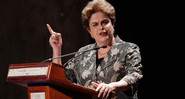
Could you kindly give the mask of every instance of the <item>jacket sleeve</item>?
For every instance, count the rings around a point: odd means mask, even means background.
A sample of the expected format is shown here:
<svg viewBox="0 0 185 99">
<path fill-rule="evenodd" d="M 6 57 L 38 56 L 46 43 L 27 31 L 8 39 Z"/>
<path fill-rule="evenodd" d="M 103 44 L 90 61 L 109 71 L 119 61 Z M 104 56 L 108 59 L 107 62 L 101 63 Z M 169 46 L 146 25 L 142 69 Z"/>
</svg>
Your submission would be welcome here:
<svg viewBox="0 0 185 99">
<path fill-rule="evenodd" d="M 139 48 L 136 44 L 130 43 L 127 49 L 126 53 L 127 53 L 125 57 L 126 61 L 125 60 L 126 66 L 126 71 L 125 69 L 126 75 L 121 79 L 124 80 L 129 84 L 131 85 L 136 83 L 137 81 L 143 77 L 142 71 L 141 70 L 143 66 L 142 67 L 141 60 L 141 55 L 139 49 Z"/>
</svg>

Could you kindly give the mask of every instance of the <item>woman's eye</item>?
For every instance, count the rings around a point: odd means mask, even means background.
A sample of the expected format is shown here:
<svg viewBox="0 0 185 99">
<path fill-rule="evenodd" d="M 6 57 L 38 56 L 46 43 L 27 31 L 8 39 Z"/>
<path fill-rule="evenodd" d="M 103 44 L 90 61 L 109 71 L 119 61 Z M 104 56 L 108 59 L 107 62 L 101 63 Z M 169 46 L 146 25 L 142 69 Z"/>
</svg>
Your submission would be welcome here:
<svg viewBox="0 0 185 99">
<path fill-rule="evenodd" d="M 100 23 L 105 25 L 109 23 L 109 21 L 110 20 L 106 19 L 102 21 L 102 22 Z"/>
<path fill-rule="evenodd" d="M 97 26 L 97 24 L 92 24 L 93 27 Z"/>
</svg>

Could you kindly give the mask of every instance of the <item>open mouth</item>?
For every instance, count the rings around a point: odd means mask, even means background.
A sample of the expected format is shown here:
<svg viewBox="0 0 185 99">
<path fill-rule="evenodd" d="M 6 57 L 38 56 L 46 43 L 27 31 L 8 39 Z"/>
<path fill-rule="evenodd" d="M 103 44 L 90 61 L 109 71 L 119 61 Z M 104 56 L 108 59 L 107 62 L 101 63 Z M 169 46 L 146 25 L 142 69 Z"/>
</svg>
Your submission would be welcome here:
<svg viewBox="0 0 185 99">
<path fill-rule="evenodd" d="M 100 32 L 100 34 L 98 35 L 103 36 L 107 36 L 108 34 L 108 32 Z"/>
</svg>

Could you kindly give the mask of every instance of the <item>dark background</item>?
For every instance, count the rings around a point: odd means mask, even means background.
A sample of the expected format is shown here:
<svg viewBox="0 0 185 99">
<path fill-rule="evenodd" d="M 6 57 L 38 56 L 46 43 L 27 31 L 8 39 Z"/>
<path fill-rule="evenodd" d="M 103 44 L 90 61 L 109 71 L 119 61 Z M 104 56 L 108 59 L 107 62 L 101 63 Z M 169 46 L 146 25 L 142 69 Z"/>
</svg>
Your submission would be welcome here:
<svg viewBox="0 0 185 99">
<path fill-rule="evenodd" d="M 81 12 L 85 4 L 90 0 L 0 0 L 0 99 L 27 99 L 27 89 L 23 87 L 11 84 L 6 82 L 6 78 L 9 65 L 15 63 L 25 63 L 40 62 L 52 56 L 52 50 L 49 44 L 49 40 L 50 34 L 47 29 L 46 24 L 50 24 L 54 31 L 61 33 L 63 38 L 63 45 L 62 54 L 65 54 L 77 51 L 81 47 L 87 44 L 94 42 L 90 37 L 89 33 L 88 33 L 82 28 L 81 21 Z M 146 93 L 148 93 L 147 83 L 148 73 L 149 73 L 148 68 L 149 59 L 147 53 L 146 53 L 149 46 L 145 43 L 149 43 L 145 39 L 153 36 L 150 29 L 147 29 L 151 26 L 149 24 L 151 21 L 149 12 L 150 4 L 144 5 L 148 2 L 137 0 L 107 0 L 115 7 L 116 11 L 116 23 L 115 28 L 116 32 L 123 40 L 135 43 L 140 46 L 140 49 L 142 57 L 143 71 L 144 77 L 141 81 L 139 88 L 139 99 L 146 99 Z M 64 62 L 72 56 L 63 59 Z"/>
</svg>

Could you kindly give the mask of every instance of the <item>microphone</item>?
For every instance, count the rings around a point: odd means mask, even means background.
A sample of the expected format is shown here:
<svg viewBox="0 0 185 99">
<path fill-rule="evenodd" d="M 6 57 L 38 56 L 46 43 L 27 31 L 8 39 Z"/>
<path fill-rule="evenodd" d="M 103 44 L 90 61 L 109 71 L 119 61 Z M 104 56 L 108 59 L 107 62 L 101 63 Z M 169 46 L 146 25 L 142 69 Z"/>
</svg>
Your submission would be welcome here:
<svg viewBox="0 0 185 99">
<path fill-rule="evenodd" d="M 102 46 L 93 48 L 82 51 L 78 52 L 74 52 L 67 54 L 66 54 L 52 58 L 49 58 L 41 62 L 53 61 L 52 60 L 65 57 L 76 54 L 80 53 L 82 54 L 77 55 L 79 56 L 84 53 L 92 50 L 97 50 L 101 48 L 107 48 L 107 46 L 105 45 Z M 78 56 L 76 56 L 76 57 L 77 57 Z"/>
</svg>

